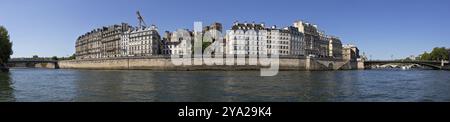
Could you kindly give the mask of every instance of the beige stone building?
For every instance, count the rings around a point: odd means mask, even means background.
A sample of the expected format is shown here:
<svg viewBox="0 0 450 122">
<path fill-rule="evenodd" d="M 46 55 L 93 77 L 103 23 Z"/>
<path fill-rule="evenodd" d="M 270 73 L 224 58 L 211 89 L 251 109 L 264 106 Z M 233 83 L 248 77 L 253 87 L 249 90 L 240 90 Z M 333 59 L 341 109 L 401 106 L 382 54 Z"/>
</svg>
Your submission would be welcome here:
<svg viewBox="0 0 450 122">
<path fill-rule="evenodd" d="M 165 55 L 192 55 L 193 51 L 192 52 L 194 38 L 193 36 L 193 32 L 186 29 L 178 29 L 177 31 L 172 33 L 168 31 L 166 31 L 163 38 L 161 48 L 162 46 L 162 54 Z"/>
<path fill-rule="evenodd" d="M 102 31 L 101 50 L 101 57 L 104 58 L 123 57 L 120 43 L 123 37 L 124 33 L 132 27 L 126 23 L 122 23 L 121 25 L 111 25 L 113 26 L 104 27 Z"/>
<path fill-rule="evenodd" d="M 208 26 L 206 26 L 204 27 L 201 34 L 202 34 L 202 40 L 201 38 L 202 43 L 210 42 L 212 44 L 208 45 L 201 45 L 204 46 L 210 46 L 213 51 L 209 52 L 206 52 L 206 48 L 208 47 L 201 47 L 205 49 L 205 52 L 202 53 L 219 54 L 220 54 L 224 55 L 226 51 L 226 42 L 223 31 L 223 27 L 221 23 L 215 22 Z M 218 47 L 215 47 L 216 46 Z"/>
<path fill-rule="evenodd" d="M 310 55 L 313 56 L 319 56 L 319 45 L 318 41 L 319 39 L 319 31 L 316 25 L 315 25 L 301 21 L 295 21 L 293 25 L 298 29 L 298 31 L 304 34 L 305 49 L 305 53 L 308 57 Z"/>
<path fill-rule="evenodd" d="M 229 29 L 226 34 L 227 46 L 227 54 L 248 55 L 254 55 L 267 54 L 267 49 L 266 45 L 267 45 L 266 39 L 268 35 L 267 36 L 267 31 L 264 24 L 246 23 L 241 23 L 235 22 L 232 27 L 230 31 Z"/>
<path fill-rule="evenodd" d="M 129 40 L 125 43 L 128 49 L 127 52 L 128 56 L 148 56 L 161 54 L 160 53 L 161 38 L 155 25 L 145 28 L 141 28 L 133 29 L 132 31 L 128 31 L 124 34 L 129 37 L 123 39 Z"/>
<path fill-rule="evenodd" d="M 101 52 L 102 48 L 101 44 L 102 34 L 102 29 L 96 29 L 79 37 L 78 38 L 75 45 L 76 52 L 75 50 L 75 55 L 77 59 L 96 58 L 100 58 L 101 56 Z"/>
<path fill-rule="evenodd" d="M 359 50 L 355 45 L 351 45 L 347 44 L 348 45 L 343 45 L 342 54 L 343 52 L 343 58 L 344 60 L 357 61 L 358 58 L 360 58 L 359 51 Z"/>
<path fill-rule="evenodd" d="M 283 28 L 289 32 L 289 41 L 290 45 L 289 46 L 290 50 L 289 55 L 296 56 L 305 56 L 305 47 L 304 34 L 298 31 L 298 28 L 292 26 L 288 26 L 290 27 Z"/>
<path fill-rule="evenodd" d="M 298 31 L 304 34 L 305 50 L 305 54 L 309 56 L 318 57 L 328 57 L 329 55 L 329 49 L 328 51 L 329 45 L 329 40 L 323 31 L 320 31 L 317 25 L 301 21 L 295 21 L 293 25 L 294 25 L 294 27 L 298 28 Z"/>
<path fill-rule="evenodd" d="M 266 54 L 272 54 L 276 52 L 282 56 L 311 56 L 315 57 L 340 59 L 345 58 L 343 51 L 348 51 L 342 48 L 341 40 L 337 37 L 327 35 L 322 31 L 320 31 L 316 25 L 300 21 L 296 21 L 293 26 L 278 29 L 275 25 L 269 28 L 262 23 L 241 23 L 235 22 L 229 31 L 227 31 L 220 43 L 221 46 L 219 50 L 225 54 L 259 55 Z M 189 55 L 193 54 L 194 40 L 194 35 L 204 34 L 210 30 L 217 30 L 222 33 L 223 29 L 222 24 L 215 22 L 208 26 L 203 27 L 203 31 L 193 32 L 186 29 L 180 29 L 173 33 L 166 31 L 163 38 L 159 35 L 158 30 L 154 25 L 150 27 L 140 27 L 134 28 L 125 23 L 99 28 L 85 34 L 79 37 L 76 42 L 76 59 L 106 58 L 138 56 L 165 55 Z M 202 37 L 202 45 L 205 40 Z M 353 54 L 347 52 L 347 56 Z M 213 43 L 218 40 L 212 40 Z M 356 49 L 352 52 L 358 52 Z"/>
<path fill-rule="evenodd" d="M 275 26 L 269 28 L 265 27 L 265 24 L 259 23 L 234 23 L 231 30 L 228 31 L 226 36 L 227 48 L 228 49 L 227 53 L 230 54 L 258 55 L 265 54 L 272 54 L 277 53 L 282 56 L 293 55 L 299 56 L 305 54 L 303 36 L 303 34 L 299 32 L 297 28 L 293 27 L 287 27 L 282 29 Z"/>
<path fill-rule="evenodd" d="M 328 43 L 329 47 L 328 46 L 329 54 L 328 52 L 329 56 L 329 57 L 337 59 L 341 59 L 343 58 L 342 55 L 342 43 L 338 37 L 333 36 L 329 36 L 329 45 Z"/>
<path fill-rule="evenodd" d="M 271 28 L 267 28 L 267 38 L 266 36 L 267 42 L 267 54 L 273 54 L 277 52 L 280 55 L 290 55 L 290 34 L 289 30 L 283 29 L 279 29 L 275 27 L 277 26 L 272 26 Z"/>
<path fill-rule="evenodd" d="M 75 49 L 76 48 L 75 54 L 77 59 L 103 58 L 118 57 L 122 57 L 121 42 L 125 31 L 130 29 L 132 27 L 125 23 L 123 23 L 119 25 L 114 25 L 102 27 L 102 28 L 95 29 L 77 38 Z"/>
</svg>

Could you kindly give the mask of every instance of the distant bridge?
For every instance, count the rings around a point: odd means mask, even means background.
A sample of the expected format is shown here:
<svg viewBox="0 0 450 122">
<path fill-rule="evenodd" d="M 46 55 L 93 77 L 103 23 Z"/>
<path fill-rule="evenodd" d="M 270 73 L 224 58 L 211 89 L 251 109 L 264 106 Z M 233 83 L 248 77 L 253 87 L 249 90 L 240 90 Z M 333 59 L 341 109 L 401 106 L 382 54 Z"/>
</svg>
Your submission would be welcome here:
<svg viewBox="0 0 450 122">
<path fill-rule="evenodd" d="M 8 66 L 11 67 L 20 67 L 37 68 L 52 68 L 57 69 L 59 68 L 58 61 L 51 58 L 13 58 L 8 61 Z"/>
<path fill-rule="evenodd" d="M 429 67 L 435 69 L 447 69 L 449 66 L 449 61 L 433 61 L 415 60 L 369 60 L 364 62 L 364 67 L 367 69 L 369 69 L 373 67 L 373 66 L 389 64 L 416 64 Z"/>
</svg>

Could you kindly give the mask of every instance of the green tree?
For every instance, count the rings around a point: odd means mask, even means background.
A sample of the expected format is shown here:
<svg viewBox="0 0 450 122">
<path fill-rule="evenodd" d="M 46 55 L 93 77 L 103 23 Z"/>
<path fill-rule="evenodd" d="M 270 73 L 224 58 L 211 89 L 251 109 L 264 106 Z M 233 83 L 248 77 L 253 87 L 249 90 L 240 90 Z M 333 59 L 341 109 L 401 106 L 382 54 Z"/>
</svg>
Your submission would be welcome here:
<svg viewBox="0 0 450 122">
<path fill-rule="evenodd" d="M 58 60 L 58 57 L 57 56 L 53 56 L 52 59 L 53 60 Z"/>
<path fill-rule="evenodd" d="M 403 60 L 405 61 L 411 61 L 414 60 L 409 57 L 408 57 Z"/>
<path fill-rule="evenodd" d="M 69 60 L 73 60 L 77 58 L 76 57 L 74 53 L 73 55 L 72 55 L 69 57 L 68 58 Z"/>
<path fill-rule="evenodd" d="M 420 60 L 431 60 L 431 56 L 428 52 L 424 52 L 424 53 L 420 55 Z"/>
<path fill-rule="evenodd" d="M 422 60 L 449 60 L 449 51 L 444 47 L 437 47 L 433 48 L 433 49 L 431 53 L 425 52 L 423 54 L 419 55 L 419 59 Z"/>
<path fill-rule="evenodd" d="M 445 47 L 435 47 L 432 51 L 430 55 L 431 60 L 448 60 L 449 56 L 448 58 L 448 53 Z"/>
<path fill-rule="evenodd" d="M 4 64 L 5 63 L 9 60 L 11 55 L 13 54 L 12 47 L 12 42 L 10 42 L 10 38 L 8 32 L 6 28 L 2 26 L 0 26 L 0 64 Z"/>
</svg>

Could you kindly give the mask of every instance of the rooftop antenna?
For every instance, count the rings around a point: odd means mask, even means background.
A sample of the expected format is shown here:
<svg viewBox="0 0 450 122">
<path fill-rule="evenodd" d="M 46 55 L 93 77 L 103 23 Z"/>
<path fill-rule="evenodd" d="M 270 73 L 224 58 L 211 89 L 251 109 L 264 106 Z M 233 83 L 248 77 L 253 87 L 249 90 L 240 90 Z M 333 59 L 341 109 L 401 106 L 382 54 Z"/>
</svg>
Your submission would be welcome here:
<svg viewBox="0 0 450 122">
<path fill-rule="evenodd" d="M 137 14 L 137 18 L 139 22 L 138 28 L 145 28 L 147 26 L 144 20 L 139 11 L 137 11 L 136 14 Z"/>
</svg>

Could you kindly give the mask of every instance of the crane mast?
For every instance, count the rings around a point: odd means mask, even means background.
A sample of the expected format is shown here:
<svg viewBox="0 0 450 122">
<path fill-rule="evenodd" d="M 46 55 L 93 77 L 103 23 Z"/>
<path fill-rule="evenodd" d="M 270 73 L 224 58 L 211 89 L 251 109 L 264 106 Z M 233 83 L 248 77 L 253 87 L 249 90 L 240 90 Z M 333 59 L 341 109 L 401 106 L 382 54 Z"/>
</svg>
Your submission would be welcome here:
<svg viewBox="0 0 450 122">
<path fill-rule="evenodd" d="M 144 20 L 139 11 L 137 11 L 136 14 L 137 14 L 137 18 L 139 23 L 138 28 L 143 28 L 147 27 L 147 26 Z"/>
</svg>

